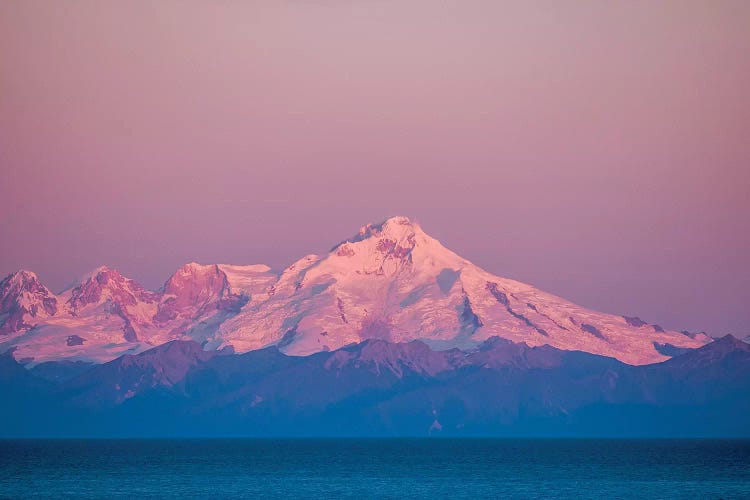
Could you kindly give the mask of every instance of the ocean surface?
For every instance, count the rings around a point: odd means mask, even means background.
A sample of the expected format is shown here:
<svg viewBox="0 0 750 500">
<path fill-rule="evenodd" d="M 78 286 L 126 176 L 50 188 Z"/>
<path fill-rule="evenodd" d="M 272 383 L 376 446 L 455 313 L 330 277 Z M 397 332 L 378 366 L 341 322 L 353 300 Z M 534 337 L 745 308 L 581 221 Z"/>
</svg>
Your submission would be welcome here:
<svg viewBox="0 0 750 500">
<path fill-rule="evenodd" d="M 684 440 L 414 439 L 269 439 L 172 440 L 0 440 L 0 498 L 54 497 L 111 498 L 275 497 L 280 498 L 383 497 L 468 498 L 685 498 L 706 499 L 750 498 L 750 441 Z"/>
</svg>

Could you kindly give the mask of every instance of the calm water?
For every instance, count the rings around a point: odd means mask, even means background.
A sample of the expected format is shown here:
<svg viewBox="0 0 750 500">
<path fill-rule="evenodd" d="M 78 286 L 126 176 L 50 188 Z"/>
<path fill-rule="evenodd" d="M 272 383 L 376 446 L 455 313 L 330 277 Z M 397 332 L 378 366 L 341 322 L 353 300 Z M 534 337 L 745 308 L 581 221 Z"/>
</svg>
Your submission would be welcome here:
<svg viewBox="0 0 750 500">
<path fill-rule="evenodd" d="M 235 440 L 52 440 L 0 441 L 0 497 L 84 497 L 93 498 L 172 497 L 304 497 L 308 498 L 353 497 L 433 497 L 470 498 L 481 497 L 554 498 L 750 498 L 750 441 L 677 441 L 442 439 Z"/>
</svg>

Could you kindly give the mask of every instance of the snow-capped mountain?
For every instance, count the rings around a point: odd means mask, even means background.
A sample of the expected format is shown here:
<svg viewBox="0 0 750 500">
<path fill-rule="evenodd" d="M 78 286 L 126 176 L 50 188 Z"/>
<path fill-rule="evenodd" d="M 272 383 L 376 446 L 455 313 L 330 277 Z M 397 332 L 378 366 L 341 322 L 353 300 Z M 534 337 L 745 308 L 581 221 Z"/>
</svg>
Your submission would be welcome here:
<svg viewBox="0 0 750 500">
<path fill-rule="evenodd" d="M 86 275 L 79 285 L 55 295 L 42 285 L 33 273 L 21 270 L 2 280 L 2 312 L 0 316 L 0 350 L 13 349 L 15 358 L 36 364 L 40 362 L 65 359 L 95 362 L 104 362 L 127 353 L 136 353 L 171 340 L 185 338 L 203 342 L 209 337 L 213 338 L 218 324 L 238 311 L 243 304 L 251 303 L 255 294 L 273 285 L 277 277 L 265 266 L 201 265 L 191 262 L 176 271 L 159 291 L 147 290 L 134 280 L 125 277 L 116 270 L 103 266 Z"/>
<path fill-rule="evenodd" d="M 34 273 L 22 270 L 8 276 L 0 282 L 0 335 L 9 335 L 26 330 L 42 319 L 56 314 L 58 308 L 57 299 L 52 292 L 40 283 L 37 277 Z"/>
<path fill-rule="evenodd" d="M 613 357 L 632 365 L 663 361 L 687 349 L 698 348 L 711 340 L 708 336 L 667 331 L 634 318 L 594 312 L 520 282 L 492 275 L 449 250 L 407 217 L 393 217 L 382 223 L 366 225 L 353 237 L 340 243 L 325 255 L 307 255 L 276 275 L 263 265 L 244 266 L 187 264 L 170 277 L 160 291 L 149 291 L 114 270 L 100 267 L 77 286 L 56 296 L 40 284 L 32 272 L 20 271 L 3 280 L 0 315 L 0 352 L 13 347 L 15 358 L 33 363 L 63 359 L 101 362 L 177 339 L 198 341 L 208 350 L 230 349 L 240 353 L 276 344 L 286 354 L 305 355 L 371 339 L 399 342 L 421 340 L 434 349 L 471 348 L 494 336 L 533 346 L 545 345 Z"/>
<path fill-rule="evenodd" d="M 305 257 L 284 270 L 265 302 L 245 305 L 240 313 L 224 322 L 219 329 L 218 338 L 238 351 L 250 350 L 277 343 L 284 352 L 300 355 L 337 348 L 371 338 L 400 342 L 419 339 L 436 349 L 455 347 L 466 348 L 496 336 L 533 346 L 547 344 L 561 349 L 582 351 L 614 357 L 631 364 L 642 364 L 662 361 L 671 356 L 670 350 L 699 347 L 711 340 L 702 334 L 693 338 L 677 332 L 668 332 L 637 319 L 594 312 L 526 284 L 492 275 L 452 252 L 424 232 L 419 225 L 404 217 L 394 217 L 380 224 L 364 226 L 358 234 L 336 246 L 326 255 Z"/>
</svg>

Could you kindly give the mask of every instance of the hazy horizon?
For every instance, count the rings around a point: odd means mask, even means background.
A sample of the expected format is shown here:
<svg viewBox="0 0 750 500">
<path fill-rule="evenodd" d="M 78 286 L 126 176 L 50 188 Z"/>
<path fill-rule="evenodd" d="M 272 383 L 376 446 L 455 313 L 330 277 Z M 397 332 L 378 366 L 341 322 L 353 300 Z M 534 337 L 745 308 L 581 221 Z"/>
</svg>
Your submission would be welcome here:
<svg viewBox="0 0 750 500">
<path fill-rule="evenodd" d="M 410 215 L 445 246 L 492 273 L 526 282 L 592 309 L 639 317 L 670 329 L 750 335 L 750 61 L 750 3 L 739 1 L 587 2 L 429 2 L 424 0 L 128 3 L 77 1 L 60 3 L 33 1 L 0 3 L 0 200 L 0 274 L 30 268 L 55 292 L 103 263 L 151 288 L 157 288 L 184 262 L 266 264 L 278 270 L 309 253 L 323 253 L 364 225 L 394 215 Z"/>
</svg>

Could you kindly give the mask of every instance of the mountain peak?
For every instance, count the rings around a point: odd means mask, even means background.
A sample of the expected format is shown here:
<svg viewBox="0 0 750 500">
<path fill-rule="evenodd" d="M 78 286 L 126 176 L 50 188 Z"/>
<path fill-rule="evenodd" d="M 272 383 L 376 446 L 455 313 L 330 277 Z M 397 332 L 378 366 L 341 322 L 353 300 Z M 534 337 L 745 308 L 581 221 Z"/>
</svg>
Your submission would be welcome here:
<svg viewBox="0 0 750 500">
<path fill-rule="evenodd" d="M 93 281 L 103 284 L 111 280 L 118 281 L 124 280 L 125 278 L 119 271 L 106 265 L 102 265 L 88 272 L 81 277 L 80 282 L 82 284 Z"/>
<path fill-rule="evenodd" d="M 422 232 L 420 226 L 409 218 L 405 216 L 395 216 L 386 219 L 378 223 L 369 223 L 361 226 L 357 234 L 345 240 L 333 247 L 332 251 L 336 250 L 348 243 L 358 243 L 368 239 L 381 237 L 393 239 L 399 239 L 404 236 L 418 232 Z"/>
<path fill-rule="evenodd" d="M 415 221 L 405 216 L 393 216 L 379 223 L 372 223 L 362 226 L 355 238 L 362 240 L 372 237 L 383 237 L 395 239 L 400 239 L 418 234 L 424 234 L 419 224 Z"/>
<path fill-rule="evenodd" d="M 139 291 L 144 290 L 138 283 L 126 277 L 120 271 L 104 265 L 95 269 L 83 277 L 80 284 L 76 289 L 86 288 L 89 289 L 131 289 Z"/>
<path fill-rule="evenodd" d="M 205 265 L 195 262 L 190 262 L 180 267 L 167 281 L 164 288 L 167 293 L 171 293 L 170 289 L 185 281 L 205 280 L 213 278 L 223 279 L 224 275 L 216 264 L 211 264 Z"/>
<path fill-rule="evenodd" d="M 0 281 L 0 298 L 10 295 L 17 295 L 25 292 L 33 294 L 40 293 L 47 295 L 52 295 L 47 288 L 42 285 L 36 274 L 23 269 L 10 274 Z"/>
<path fill-rule="evenodd" d="M 146 290 L 138 283 L 124 276 L 118 271 L 107 266 L 100 266 L 85 276 L 79 285 L 71 290 L 70 297 L 67 302 L 70 310 L 75 316 L 81 308 L 94 304 L 99 304 L 105 301 L 111 301 L 121 306 L 134 305 L 140 300 L 152 302 L 155 294 Z"/>
<path fill-rule="evenodd" d="M 705 346 L 704 349 L 711 348 L 715 349 L 720 348 L 730 350 L 738 349 L 746 351 L 750 351 L 750 345 L 740 339 L 739 339 L 731 334 L 726 335 L 717 339 L 713 342 Z"/>
<path fill-rule="evenodd" d="M 0 335 L 17 332 L 31 328 L 34 324 L 28 322 L 33 318 L 56 315 L 57 309 L 57 300 L 54 294 L 41 283 L 35 273 L 25 270 L 20 270 L 9 275 L 0 282 L 0 315 L 6 316 L 0 320 Z"/>
<path fill-rule="evenodd" d="M 389 372 L 400 379 L 409 371 L 425 375 L 433 376 L 441 372 L 453 369 L 445 353 L 432 350 L 425 343 L 417 341 L 398 343 L 389 342 L 381 339 L 369 339 L 361 343 L 353 345 L 336 352 L 327 360 L 325 365 L 327 369 L 335 368 L 339 370 L 347 366 L 353 366 L 358 367 L 361 363 L 370 365 L 375 373 L 379 375 Z"/>
<path fill-rule="evenodd" d="M 373 223 L 362 226 L 357 234 L 332 248 L 332 253 L 339 257 L 352 257 L 356 255 L 368 260 L 374 259 L 379 267 L 383 259 L 404 263 L 411 263 L 420 260 L 439 261 L 444 264 L 460 265 L 466 261 L 446 248 L 436 239 L 425 233 L 417 222 L 405 216 L 393 216 L 379 223 Z"/>
<path fill-rule="evenodd" d="M 186 272 L 189 271 L 195 271 L 204 270 L 211 267 L 215 267 L 215 265 L 207 265 L 201 264 L 195 261 L 191 261 L 183 265 L 178 271 Z"/>
<path fill-rule="evenodd" d="M 378 223 L 368 223 L 360 228 L 359 234 L 363 236 L 367 236 L 374 233 L 378 233 L 391 230 L 392 231 L 398 228 L 405 228 L 408 230 L 414 230 L 419 228 L 419 224 L 415 221 L 406 216 L 392 216 Z"/>
<path fill-rule="evenodd" d="M 6 281 L 20 284 L 29 282 L 34 281 L 39 282 L 37 275 L 33 272 L 25 269 L 21 269 L 8 275 L 2 282 L 5 283 Z"/>
<path fill-rule="evenodd" d="M 164 287 L 165 294 L 177 294 L 182 290 L 189 286 L 195 286 L 197 283 L 201 288 L 222 289 L 228 286 L 226 282 L 227 279 L 225 273 L 220 270 L 218 265 L 214 264 L 207 265 L 203 265 L 196 262 L 190 262 L 181 267 L 169 278 Z"/>
<path fill-rule="evenodd" d="M 750 345 L 744 342 L 730 334 L 715 340 L 699 348 L 691 350 L 683 355 L 677 356 L 667 361 L 668 364 L 682 370 L 694 369 L 714 364 L 723 359 L 730 357 L 738 356 L 743 359 L 750 359 Z"/>
<path fill-rule="evenodd" d="M 39 280 L 35 273 L 23 269 L 10 274 L 0 281 L 0 299 L 4 299 L 10 296 L 16 296 L 23 293 L 36 294 L 40 294 L 45 296 L 51 296 L 53 295 Z"/>
<path fill-rule="evenodd" d="M 163 288 L 164 295 L 155 318 L 156 322 L 163 323 L 179 318 L 188 319 L 195 319 L 205 312 L 220 309 L 229 309 L 241 306 L 243 300 L 241 296 L 233 295 L 227 275 L 217 264 L 203 265 L 195 262 L 191 262 L 181 267 L 168 279 Z"/>
</svg>

